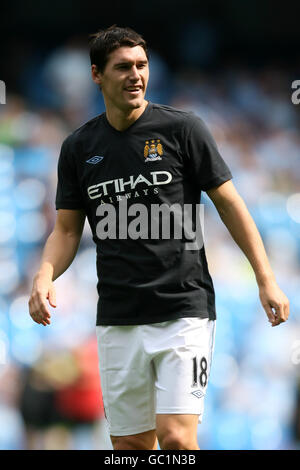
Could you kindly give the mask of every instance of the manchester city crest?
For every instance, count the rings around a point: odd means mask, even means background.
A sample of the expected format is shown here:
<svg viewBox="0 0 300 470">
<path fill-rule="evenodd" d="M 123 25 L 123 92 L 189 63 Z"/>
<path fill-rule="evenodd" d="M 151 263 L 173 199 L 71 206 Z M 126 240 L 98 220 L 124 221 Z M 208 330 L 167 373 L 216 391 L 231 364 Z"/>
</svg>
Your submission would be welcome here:
<svg viewBox="0 0 300 470">
<path fill-rule="evenodd" d="M 163 155 L 163 150 L 162 145 L 159 138 L 156 140 L 150 140 L 145 142 L 144 152 L 145 162 L 151 161 L 162 160 L 161 156 Z"/>
</svg>

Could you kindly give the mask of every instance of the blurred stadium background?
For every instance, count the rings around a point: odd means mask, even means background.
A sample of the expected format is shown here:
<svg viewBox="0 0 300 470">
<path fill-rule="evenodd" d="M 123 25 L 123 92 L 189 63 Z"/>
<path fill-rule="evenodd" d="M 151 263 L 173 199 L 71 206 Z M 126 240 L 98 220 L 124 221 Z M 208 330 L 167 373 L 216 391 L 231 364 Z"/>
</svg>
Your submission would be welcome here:
<svg viewBox="0 0 300 470">
<path fill-rule="evenodd" d="M 207 397 L 204 421 L 199 428 L 199 445 L 203 449 L 300 449 L 300 207 L 300 107 L 291 103 L 292 81 L 300 78 L 300 38 L 296 3 L 249 0 L 237 0 L 201 2 L 169 0 L 147 2 L 98 2 L 74 0 L 52 0 L 51 4 L 34 0 L 22 2 L 14 0 L 1 5 L 0 79 L 6 82 L 6 105 L 0 105 L 0 449 L 109 449 L 110 445 L 106 432 L 100 393 L 95 338 L 96 290 L 95 249 L 90 239 L 90 229 L 86 226 L 78 255 L 69 270 L 57 281 L 57 310 L 52 309 L 52 325 L 46 328 L 35 324 L 29 316 L 27 304 L 33 276 L 37 268 L 44 243 L 52 228 L 55 218 L 56 165 L 61 144 L 66 135 L 86 121 L 104 110 L 102 98 L 89 75 L 88 34 L 116 23 L 121 26 L 130 26 L 142 34 L 149 43 L 151 55 L 148 99 L 195 112 L 208 124 L 226 161 L 233 172 L 235 185 L 244 199 L 259 228 L 279 284 L 290 299 L 291 316 L 287 323 L 272 329 L 260 304 L 255 279 L 249 264 L 228 234 L 212 204 L 205 195 L 205 241 L 209 265 L 216 291 L 218 318 L 214 359 Z"/>
</svg>

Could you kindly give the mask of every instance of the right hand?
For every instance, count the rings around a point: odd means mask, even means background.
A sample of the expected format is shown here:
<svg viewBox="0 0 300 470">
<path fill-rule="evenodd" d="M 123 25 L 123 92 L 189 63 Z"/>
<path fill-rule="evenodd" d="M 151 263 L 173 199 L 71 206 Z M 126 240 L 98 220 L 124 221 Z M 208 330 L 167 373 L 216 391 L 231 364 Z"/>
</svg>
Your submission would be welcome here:
<svg viewBox="0 0 300 470">
<path fill-rule="evenodd" d="M 273 281 L 269 281 L 265 284 L 259 286 L 259 296 L 263 307 L 268 317 L 272 327 L 276 326 L 287 320 L 289 316 L 289 301 L 285 294 L 281 290 L 274 279 Z"/>
<path fill-rule="evenodd" d="M 52 307 L 56 308 L 56 295 L 54 285 L 52 280 L 45 276 L 41 275 L 37 275 L 34 279 L 33 284 L 31 295 L 28 303 L 29 307 L 29 311 L 30 315 L 35 322 L 39 324 L 43 324 L 45 326 L 50 325 L 50 320 L 51 316 L 47 304 L 47 300 Z"/>
</svg>

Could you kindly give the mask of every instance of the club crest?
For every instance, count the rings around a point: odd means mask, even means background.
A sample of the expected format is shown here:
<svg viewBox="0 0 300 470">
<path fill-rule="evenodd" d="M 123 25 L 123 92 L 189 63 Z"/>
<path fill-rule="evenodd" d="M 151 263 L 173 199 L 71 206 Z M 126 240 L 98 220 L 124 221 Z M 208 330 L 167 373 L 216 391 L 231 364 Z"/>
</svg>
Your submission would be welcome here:
<svg viewBox="0 0 300 470">
<path fill-rule="evenodd" d="M 163 148 L 159 138 L 158 140 L 150 140 L 145 142 L 144 152 L 145 162 L 151 161 L 162 160 L 161 156 L 163 155 Z"/>
</svg>

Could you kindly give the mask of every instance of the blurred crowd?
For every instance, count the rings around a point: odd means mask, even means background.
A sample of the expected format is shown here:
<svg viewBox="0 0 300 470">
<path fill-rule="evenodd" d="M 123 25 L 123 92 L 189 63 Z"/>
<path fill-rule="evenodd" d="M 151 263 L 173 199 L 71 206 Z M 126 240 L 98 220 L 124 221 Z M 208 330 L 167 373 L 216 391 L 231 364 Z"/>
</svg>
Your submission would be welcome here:
<svg viewBox="0 0 300 470">
<path fill-rule="evenodd" d="M 203 424 L 199 428 L 199 444 L 201 449 L 300 449 L 300 193 L 300 109 L 291 102 L 291 80 L 287 71 L 271 65 L 255 70 L 232 64 L 227 68 L 209 73 L 188 67 L 172 72 L 157 52 L 150 51 L 150 78 L 147 99 L 194 112 L 205 121 L 217 142 L 220 152 L 232 171 L 236 188 L 244 199 L 260 231 L 278 283 L 290 300 L 291 315 L 287 323 L 272 329 L 260 303 L 254 275 L 248 261 L 232 240 L 208 197 L 204 193 L 205 213 L 204 237 L 209 267 L 215 285 L 218 320 L 213 364 L 206 400 Z M 7 82 L 7 103 L 0 106 L 0 449 L 110 449 L 102 405 L 95 332 L 97 294 L 96 285 L 95 248 L 91 239 L 90 229 L 86 224 L 78 254 L 70 268 L 55 283 L 57 291 L 57 309 L 51 308 L 52 324 L 46 327 L 34 323 L 28 314 L 28 301 L 33 277 L 39 264 L 42 249 L 55 221 L 56 167 L 61 144 L 66 136 L 89 119 L 105 110 L 101 94 L 90 78 L 90 67 L 87 49 L 74 41 L 70 41 L 37 63 L 28 61 L 20 74 L 20 92 L 12 95 Z"/>
</svg>

